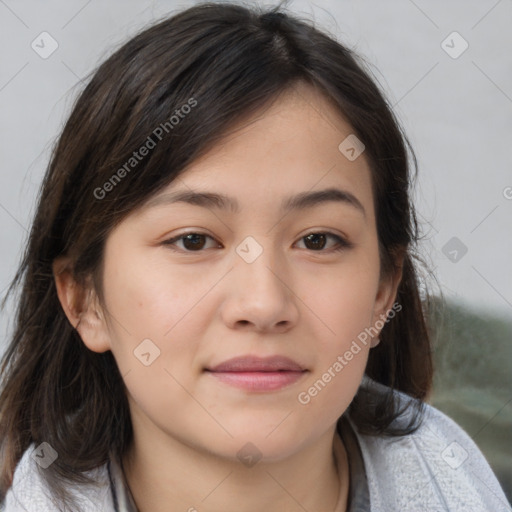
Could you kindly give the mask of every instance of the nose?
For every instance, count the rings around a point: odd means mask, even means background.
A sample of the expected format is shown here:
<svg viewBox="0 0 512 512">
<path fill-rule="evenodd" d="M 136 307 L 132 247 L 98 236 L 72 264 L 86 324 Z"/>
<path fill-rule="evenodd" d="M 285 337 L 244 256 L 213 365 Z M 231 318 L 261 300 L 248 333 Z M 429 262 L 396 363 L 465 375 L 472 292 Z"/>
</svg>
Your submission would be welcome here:
<svg viewBox="0 0 512 512">
<path fill-rule="evenodd" d="M 297 305 L 298 298 L 293 289 L 293 283 L 290 283 L 290 274 L 283 259 L 279 259 L 279 264 L 270 249 L 265 249 L 256 260 L 249 263 L 236 253 L 234 257 L 234 269 L 225 277 L 228 279 L 226 296 L 221 307 L 221 315 L 225 324 L 233 329 L 251 330 L 261 332 L 284 332 L 292 328 L 298 322 L 299 312 Z"/>
</svg>

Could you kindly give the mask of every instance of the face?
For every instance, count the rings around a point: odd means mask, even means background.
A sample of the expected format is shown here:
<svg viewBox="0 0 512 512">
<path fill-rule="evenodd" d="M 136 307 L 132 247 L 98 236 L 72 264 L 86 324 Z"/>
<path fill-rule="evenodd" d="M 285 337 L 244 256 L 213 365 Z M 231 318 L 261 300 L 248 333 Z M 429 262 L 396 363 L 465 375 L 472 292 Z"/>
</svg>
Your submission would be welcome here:
<svg viewBox="0 0 512 512">
<path fill-rule="evenodd" d="M 397 280 L 380 280 L 378 245 L 369 166 L 363 154 L 351 161 L 337 147 L 353 130 L 316 91 L 305 86 L 296 86 L 265 112 L 234 128 L 221 144 L 188 167 L 170 186 L 160 192 L 113 229 L 106 243 L 103 272 L 105 323 L 81 336 L 92 351 L 112 350 L 127 387 L 133 419 L 150 436 L 161 436 L 224 457 L 232 457 L 249 441 L 269 460 L 278 460 L 300 450 L 330 430 L 352 401 L 364 373 L 370 345 L 357 340 L 393 303 Z M 238 366 L 212 371 L 221 363 L 244 356 L 259 358 L 282 356 L 295 362 L 297 369 L 275 360 L 275 366 L 251 367 L 247 360 Z M 175 200 L 178 193 L 214 194 L 227 197 L 223 201 L 204 195 Z"/>
</svg>

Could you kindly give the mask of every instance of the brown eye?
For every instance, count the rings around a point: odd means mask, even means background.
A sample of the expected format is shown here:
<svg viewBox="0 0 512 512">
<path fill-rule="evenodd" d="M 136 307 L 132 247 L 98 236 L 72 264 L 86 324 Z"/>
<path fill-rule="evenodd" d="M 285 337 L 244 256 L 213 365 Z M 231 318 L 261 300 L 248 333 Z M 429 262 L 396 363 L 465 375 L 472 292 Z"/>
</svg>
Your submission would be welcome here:
<svg viewBox="0 0 512 512">
<path fill-rule="evenodd" d="M 334 239 L 337 243 L 330 249 L 334 251 L 339 251 L 345 249 L 350 248 L 352 245 L 344 239 L 339 236 L 332 233 L 324 233 L 321 232 L 317 233 L 311 233 L 301 238 L 305 243 L 306 249 L 307 249 L 319 252 L 329 252 L 328 250 L 324 250 L 326 246 L 328 239 Z"/>
<path fill-rule="evenodd" d="M 194 250 L 203 248 L 205 244 L 205 236 L 200 234 L 188 234 L 182 238 L 184 247 L 188 250 Z"/>
<path fill-rule="evenodd" d="M 316 250 L 323 249 L 325 245 L 326 241 L 326 237 L 325 234 L 319 233 L 315 233 L 307 235 L 304 239 L 305 241 L 306 239 L 306 245 L 309 249 Z"/>
<path fill-rule="evenodd" d="M 164 244 L 170 246 L 175 246 L 177 242 L 182 242 L 183 246 L 178 248 L 185 252 L 198 252 L 205 248 L 206 243 L 206 239 L 214 239 L 210 236 L 202 233 L 188 232 L 190 233 L 185 233 L 171 239 L 165 241 Z"/>
</svg>

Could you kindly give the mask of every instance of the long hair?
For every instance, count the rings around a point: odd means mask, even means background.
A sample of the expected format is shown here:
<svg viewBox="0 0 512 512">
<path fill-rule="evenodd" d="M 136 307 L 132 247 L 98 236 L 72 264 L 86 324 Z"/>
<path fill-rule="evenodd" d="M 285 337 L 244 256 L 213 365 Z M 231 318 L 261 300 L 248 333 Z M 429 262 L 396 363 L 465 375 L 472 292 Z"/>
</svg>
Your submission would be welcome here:
<svg viewBox="0 0 512 512">
<path fill-rule="evenodd" d="M 310 23 L 284 11 L 282 4 L 266 9 L 226 3 L 202 3 L 161 20 L 132 38 L 93 71 L 75 103 L 53 151 L 38 197 L 38 203 L 22 261 L 3 301 L 21 284 L 13 335 L 1 362 L 2 386 L 0 397 L 0 499 L 10 487 L 16 465 L 31 443 L 47 442 L 59 453 L 56 461 L 42 473 L 62 504 L 69 503 L 64 484 L 90 483 L 84 473 L 105 464 L 111 455 L 120 461 L 132 440 L 133 433 L 124 383 L 111 352 L 97 353 L 90 351 L 70 324 L 58 299 L 52 267 L 55 258 L 66 254 L 72 261 L 70 271 L 79 284 L 92 278 L 98 297 L 102 298 L 101 268 L 105 242 L 112 228 L 154 194 L 171 183 L 186 166 L 208 151 L 234 123 L 263 109 L 300 80 L 319 89 L 347 121 L 363 144 L 371 169 L 382 273 L 393 272 L 397 267 L 397 254 L 404 253 L 403 274 L 396 299 L 403 309 L 382 329 L 380 346 L 371 349 L 365 375 L 391 388 L 390 394 L 378 402 L 371 390 L 358 393 L 348 409 L 361 433 L 403 435 L 417 428 L 422 405 L 432 385 L 432 359 L 424 306 L 420 296 L 415 250 L 419 230 L 409 194 L 417 159 L 387 100 L 357 54 Z M 391 424 L 401 412 L 391 398 L 396 389 L 413 397 L 416 406 L 415 423 L 399 428 Z M 131 168 L 125 167 L 135 151 L 150 138 L 156 143 L 150 154 Z M 176 126 L 172 117 L 184 112 Z"/>
</svg>

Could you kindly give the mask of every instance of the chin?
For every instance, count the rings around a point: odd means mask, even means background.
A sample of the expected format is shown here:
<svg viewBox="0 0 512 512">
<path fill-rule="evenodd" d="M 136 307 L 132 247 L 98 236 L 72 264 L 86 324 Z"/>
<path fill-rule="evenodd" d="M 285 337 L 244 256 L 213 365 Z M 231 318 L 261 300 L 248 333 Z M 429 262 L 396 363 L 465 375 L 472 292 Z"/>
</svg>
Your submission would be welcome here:
<svg viewBox="0 0 512 512">
<path fill-rule="evenodd" d="M 298 451 L 303 444 L 307 442 L 307 434 L 302 430 L 299 432 L 290 425 L 285 426 L 286 421 L 279 425 L 279 422 L 275 422 L 271 426 L 254 421 L 242 428 L 229 431 L 233 435 L 233 439 L 226 439 L 227 444 L 231 447 L 230 455 L 235 452 L 238 457 L 243 457 L 245 453 L 255 455 L 268 462 L 276 462 L 285 459 Z"/>
</svg>

